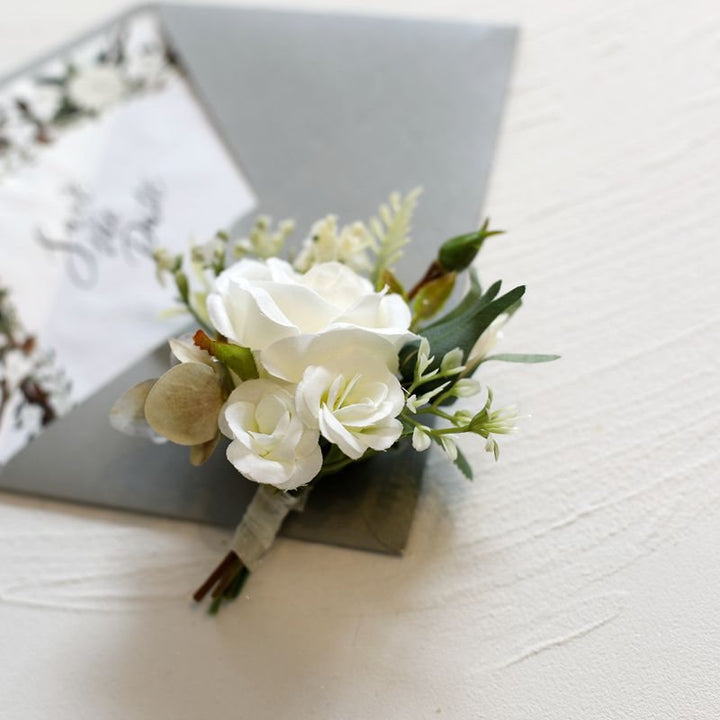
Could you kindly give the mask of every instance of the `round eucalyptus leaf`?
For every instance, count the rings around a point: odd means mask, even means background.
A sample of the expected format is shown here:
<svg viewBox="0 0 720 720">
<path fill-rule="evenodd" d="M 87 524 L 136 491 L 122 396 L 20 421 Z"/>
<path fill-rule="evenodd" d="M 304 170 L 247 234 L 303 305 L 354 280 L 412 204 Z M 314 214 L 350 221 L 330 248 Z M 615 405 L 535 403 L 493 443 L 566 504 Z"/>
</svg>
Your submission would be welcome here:
<svg viewBox="0 0 720 720">
<path fill-rule="evenodd" d="M 157 381 L 148 394 L 145 404 L 145 416 L 150 426 L 159 434 L 177 444 L 191 446 L 202 444 L 211 441 L 218 432 L 218 417 L 223 401 L 221 385 L 213 368 L 203 364 L 190 362 L 175 366 L 168 371 Z"/>
<path fill-rule="evenodd" d="M 220 437 L 219 431 L 212 440 L 201 444 L 195 445 L 190 448 L 190 463 L 194 466 L 201 466 L 210 458 L 218 444 Z"/>
<path fill-rule="evenodd" d="M 147 396 L 157 379 L 150 379 L 137 384 L 125 392 L 116 402 L 110 410 L 109 418 L 111 426 L 115 429 L 129 435 L 148 438 L 155 441 L 164 439 L 159 437 L 157 433 L 151 428 L 146 419 L 144 409 Z"/>
</svg>

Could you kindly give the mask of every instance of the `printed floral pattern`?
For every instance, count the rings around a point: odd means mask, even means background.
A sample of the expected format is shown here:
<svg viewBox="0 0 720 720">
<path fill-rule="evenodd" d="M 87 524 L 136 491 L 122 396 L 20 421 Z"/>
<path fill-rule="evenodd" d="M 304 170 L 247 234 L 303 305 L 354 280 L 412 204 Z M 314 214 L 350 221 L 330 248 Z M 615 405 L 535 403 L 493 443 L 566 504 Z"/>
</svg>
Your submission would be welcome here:
<svg viewBox="0 0 720 720">
<path fill-rule="evenodd" d="M 0 429 L 10 422 L 16 431 L 23 431 L 28 441 L 42 428 L 68 409 L 70 399 L 71 383 L 55 362 L 54 354 L 39 347 L 35 336 L 27 332 L 20 321 L 7 289 L 0 287 Z"/>
<path fill-rule="evenodd" d="M 170 75 L 178 70 L 176 58 L 165 43 L 151 19 L 141 17 L 120 25 L 108 36 L 76 51 L 73 55 L 48 65 L 47 69 L 29 81 L 18 81 L 0 94 L 0 178 L 33 159 L 41 148 L 52 143 L 76 124 L 97 116 L 119 102 L 132 96 L 162 88 Z"/>
</svg>

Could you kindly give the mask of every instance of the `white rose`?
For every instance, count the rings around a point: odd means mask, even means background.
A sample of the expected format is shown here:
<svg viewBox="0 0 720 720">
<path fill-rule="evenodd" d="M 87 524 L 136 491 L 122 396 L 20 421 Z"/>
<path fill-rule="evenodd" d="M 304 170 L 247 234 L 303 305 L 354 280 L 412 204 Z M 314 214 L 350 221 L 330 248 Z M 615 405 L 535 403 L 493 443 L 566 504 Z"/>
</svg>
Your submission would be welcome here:
<svg viewBox="0 0 720 720">
<path fill-rule="evenodd" d="M 213 292 L 208 296 L 207 305 L 210 319 L 216 330 L 240 345 L 256 350 L 263 350 L 278 340 L 305 334 L 315 334 L 338 328 L 358 327 L 367 329 L 390 340 L 397 349 L 414 335 L 408 333 L 411 316 L 409 307 L 399 295 L 375 291 L 371 283 L 346 266 L 336 262 L 320 263 L 304 274 L 297 273 L 286 261 L 272 258 L 264 261 L 244 259 L 227 269 L 217 278 Z"/>
<path fill-rule="evenodd" d="M 219 423 L 222 433 L 232 440 L 227 450 L 227 458 L 239 472 L 253 481 L 272 485 L 282 490 L 291 490 L 306 484 L 315 477 L 321 468 L 323 459 L 319 443 L 318 431 L 304 426 L 296 413 L 294 397 L 286 385 L 267 379 L 257 379 L 243 382 L 231 393 L 220 413 Z"/>
<path fill-rule="evenodd" d="M 306 426 L 314 428 L 350 458 L 358 459 L 369 449 L 380 451 L 390 448 L 402 434 L 402 424 L 397 418 L 403 408 L 405 399 L 401 385 L 394 373 L 397 369 L 398 359 L 392 344 L 383 338 L 361 329 L 340 329 L 319 335 L 282 339 L 260 354 L 263 367 L 275 376 L 298 384 L 295 392 L 298 415 Z"/>
<path fill-rule="evenodd" d="M 120 100 L 126 92 L 126 83 L 115 66 L 104 64 L 98 64 L 85 67 L 81 67 L 78 71 L 70 80 L 67 87 L 68 94 L 73 103 L 84 109 L 96 112 L 100 112 Z"/>
</svg>

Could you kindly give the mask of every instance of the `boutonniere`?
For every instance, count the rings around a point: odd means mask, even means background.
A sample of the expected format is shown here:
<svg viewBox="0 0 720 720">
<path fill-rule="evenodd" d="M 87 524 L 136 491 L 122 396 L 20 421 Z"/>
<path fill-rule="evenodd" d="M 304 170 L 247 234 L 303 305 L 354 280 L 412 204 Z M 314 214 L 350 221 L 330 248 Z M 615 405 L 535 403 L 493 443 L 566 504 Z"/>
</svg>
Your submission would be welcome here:
<svg viewBox="0 0 720 720">
<path fill-rule="evenodd" d="M 198 601 L 212 595 L 211 612 L 238 595 L 250 571 L 270 547 L 288 511 L 301 509 L 315 480 L 406 442 L 421 453 L 435 443 L 468 479 L 473 470 L 455 441 L 459 435 L 474 435 L 497 460 L 499 452 L 498 438 L 515 430 L 516 410 L 494 407 L 492 391 L 478 380 L 478 368 L 487 361 L 540 362 L 556 359 L 555 355 L 490 354 L 501 328 L 520 306 L 525 287 L 519 286 L 502 293 L 499 281 L 484 289 L 472 264 L 487 238 L 499 234 L 485 222 L 480 229 L 445 240 L 426 273 L 406 290 L 393 270 L 410 239 L 410 221 L 420 192 L 416 189 L 404 197 L 394 193 L 370 222 L 341 226 L 332 214 L 315 223 L 294 260 L 280 259 L 294 224 L 286 220 L 273 230 L 269 218 L 260 217 L 249 237 L 234 241 L 225 233 L 192 248 L 187 257 L 160 250 L 154 253 L 159 279 L 172 278 L 182 308 L 194 315 L 199 327 L 194 334 L 169 341 L 175 363 L 163 376 L 132 387 L 114 406 L 110 419 L 119 430 L 189 447 L 191 463 L 201 465 L 225 436 L 227 459 L 242 476 L 258 484 L 257 490 L 235 532 L 230 551 L 193 596 Z M 462 278 L 468 277 L 463 297 L 449 310 L 444 309 Z M 475 398 L 472 411 L 464 400 L 457 409 L 458 398 Z"/>
</svg>

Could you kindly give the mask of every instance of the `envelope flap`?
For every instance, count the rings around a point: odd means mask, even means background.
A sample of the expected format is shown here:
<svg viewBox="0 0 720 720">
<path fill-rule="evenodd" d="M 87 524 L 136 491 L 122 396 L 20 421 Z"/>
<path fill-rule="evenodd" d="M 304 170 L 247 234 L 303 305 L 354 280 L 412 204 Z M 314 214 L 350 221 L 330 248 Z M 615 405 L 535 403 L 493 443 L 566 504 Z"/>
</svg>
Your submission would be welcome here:
<svg viewBox="0 0 720 720">
<path fill-rule="evenodd" d="M 515 28 L 402 19 L 183 6 L 162 6 L 164 25 L 219 129 L 258 194 L 262 212 L 296 218 L 300 229 L 331 210 L 345 220 L 363 219 L 393 190 L 408 190 L 420 184 L 425 190 L 415 221 L 415 252 L 403 267 L 407 274 L 420 272 L 434 252 L 437 242 L 476 224 L 492 160 L 516 35 Z"/>
</svg>

